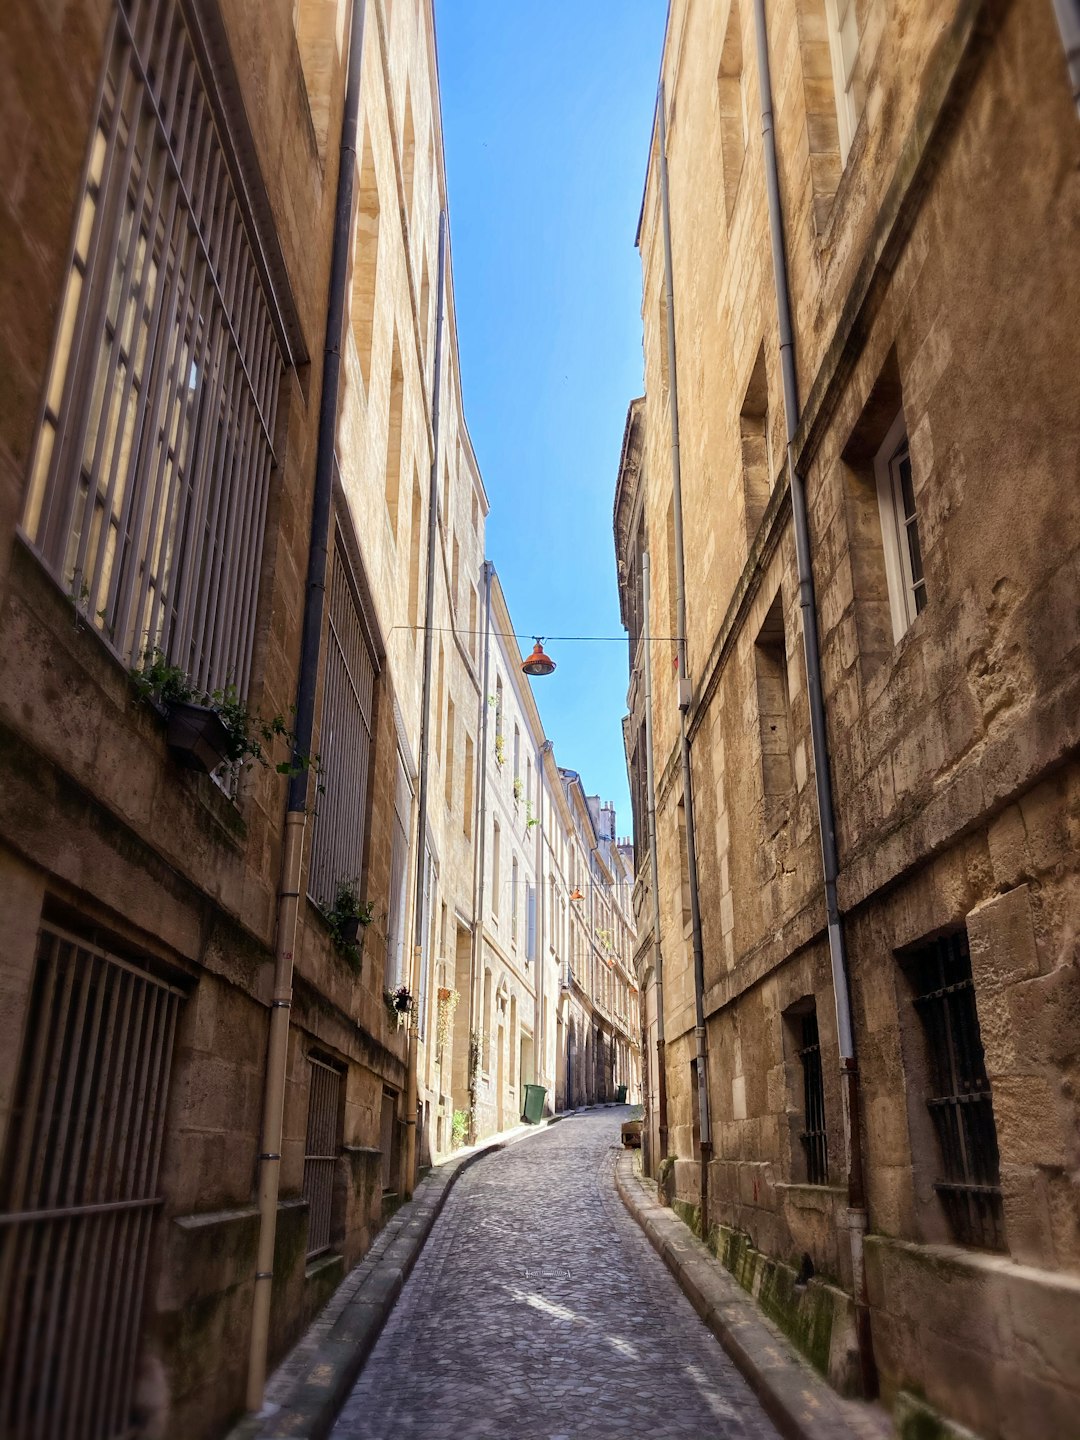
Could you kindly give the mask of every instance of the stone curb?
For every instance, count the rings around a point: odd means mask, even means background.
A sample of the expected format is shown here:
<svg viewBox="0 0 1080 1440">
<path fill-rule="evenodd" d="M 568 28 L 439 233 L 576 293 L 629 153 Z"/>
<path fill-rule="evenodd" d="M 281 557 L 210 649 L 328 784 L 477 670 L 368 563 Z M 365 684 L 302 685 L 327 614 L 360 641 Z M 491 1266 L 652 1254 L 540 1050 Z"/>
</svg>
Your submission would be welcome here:
<svg viewBox="0 0 1080 1440">
<path fill-rule="evenodd" d="M 379 1232 L 364 1258 L 341 1283 L 354 1288 L 300 1373 L 289 1386 L 275 1414 L 247 1415 L 228 1432 L 227 1440 L 324 1440 L 331 1430 L 412 1269 L 458 1176 L 476 1161 L 543 1130 L 563 1116 L 555 1114 L 534 1125 L 522 1125 L 490 1141 L 482 1143 L 432 1169 L 418 1185 L 411 1200 L 400 1207 Z"/>
<path fill-rule="evenodd" d="M 754 1391 L 772 1421 L 786 1440 L 883 1440 L 896 1433 L 883 1410 L 867 1403 L 844 1400 L 806 1363 L 787 1339 L 765 1318 L 754 1300 L 740 1287 L 708 1249 L 673 1212 L 656 1199 L 655 1185 L 637 1174 L 631 1155 L 621 1155 L 616 1162 L 616 1184 L 622 1201 L 660 1255 L 704 1323 L 708 1326 Z"/>
</svg>

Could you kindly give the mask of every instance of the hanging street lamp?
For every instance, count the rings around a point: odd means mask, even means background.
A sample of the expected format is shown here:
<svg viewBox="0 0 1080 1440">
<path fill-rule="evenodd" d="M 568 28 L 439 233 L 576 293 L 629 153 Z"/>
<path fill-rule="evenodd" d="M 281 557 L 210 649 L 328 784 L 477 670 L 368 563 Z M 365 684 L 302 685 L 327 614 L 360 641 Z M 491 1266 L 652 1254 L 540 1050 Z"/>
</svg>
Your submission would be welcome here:
<svg viewBox="0 0 1080 1440">
<path fill-rule="evenodd" d="M 541 637 L 534 637 L 535 641 L 534 649 L 521 666 L 522 672 L 531 677 L 540 677 L 550 675 L 556 668 L 555 662 L 543 652 Z"/>
</svg>

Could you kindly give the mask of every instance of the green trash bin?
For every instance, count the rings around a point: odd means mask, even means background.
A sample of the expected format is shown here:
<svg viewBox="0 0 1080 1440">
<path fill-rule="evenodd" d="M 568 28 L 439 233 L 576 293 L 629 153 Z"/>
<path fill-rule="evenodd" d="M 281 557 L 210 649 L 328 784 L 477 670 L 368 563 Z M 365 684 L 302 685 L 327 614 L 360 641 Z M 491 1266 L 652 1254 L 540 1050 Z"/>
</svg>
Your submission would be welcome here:
<svg viewBox="0 0 1080 1440">
<path fill-rule="evenodd" d="M 544 1103 L 546 1095 L 546 1088 L 536 1084 L 526 1084 L 524 1088 L 524 1104 L 522 1117 L 525 1122 L 532 1124 L 539 1123 L 543 1116 Z"/>
<path fill-rule="evenodd" d="M 620 1104 L 625 1104 L 627 1099 L 627 1086 L 624 1084 L 618 1086 L 616 1092 L 616 1102 Z"/>
</svg>

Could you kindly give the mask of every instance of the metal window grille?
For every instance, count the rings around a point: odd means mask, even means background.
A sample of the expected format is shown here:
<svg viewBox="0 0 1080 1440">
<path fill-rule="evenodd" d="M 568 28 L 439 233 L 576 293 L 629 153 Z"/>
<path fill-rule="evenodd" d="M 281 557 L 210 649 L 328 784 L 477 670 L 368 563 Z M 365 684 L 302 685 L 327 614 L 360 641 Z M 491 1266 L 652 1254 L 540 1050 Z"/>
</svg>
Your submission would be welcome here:
<svg viewBox="0 0 1080 1440">
<path fill-rule="evenodd" d="M 303 1194 L 309 1205 L 307 1257 L 311 1258 L 328 1250 L 331 1244 L 334 1181 L 340 1151 L 341 1071 L 322 1060 L 309 1056 L 309 1096 L 303 1184 Z"/>
<path fill-rule="evenodd" d="M 800 1135 L 806 1162 L 807 1183 L 823 1185 L 828 1183 L 828 1161 L 824 1093 L 819 1033 L 815 1010 L 801 1016 L 801 1045 L 798 1052 L 803 1074 L 804 1118 L 805 1128 Z"/>
<path fill-rule="evenodd" d="M 230 684 L 245 694 L 250 671 L 261 552 L 282 360 L 211 109 L 178 0 L 117 0 L 108 47 L 23 522 L 25 534 L 81 612 L 127 664 L 155 645 L 207 692 Z"/>
<path fill-rule="evenodd" d="M 967 937 L 963 931 L 936 940 L 909 959 L 916 993 L 914 1003 L 926 1037 L 931 1092 L 927 1101 L 939 1145 L 942 1173 L 935 1185 L 955 1237 L 963 1243 L 990 1249 L 1004 1249 L 1004 1228 L 995 1122 L 976 1006 Z"/>
<path fill-rule="evenodd" d="M 359 876 L 364 841 L 372 738 L 372 715 L 375 669 L 342 541 L 338 532 L 330 591 L 328 637 L 319 743 L 320 767 L 326 789 L 316 806 L 308 887 L 314 900 L 332 904 L 338 884 Z"/>
<path fill-rule="evenodd" d="M 159 1206 L 158 1175 L 180 992 L 116 957 L 53 929 L 42 929 L 23 1059 L 2 1175 L 0 1226 L 0 1434 L 12 1440 L 113 1440 L 130 1434 L 133 1384 L 154 1217 Z"/>
<path fill-rule="evenodd" d="M 400 985 L 406 972 L 404 951 L 406 931 L 406 911 L 408 887 L 406 881 L 413 793 L 404 759 L 398 750 L 391 859 L 390 896 L 388 915 L 386 974 L 387 989 L 393 989 Z"/>
</svg>

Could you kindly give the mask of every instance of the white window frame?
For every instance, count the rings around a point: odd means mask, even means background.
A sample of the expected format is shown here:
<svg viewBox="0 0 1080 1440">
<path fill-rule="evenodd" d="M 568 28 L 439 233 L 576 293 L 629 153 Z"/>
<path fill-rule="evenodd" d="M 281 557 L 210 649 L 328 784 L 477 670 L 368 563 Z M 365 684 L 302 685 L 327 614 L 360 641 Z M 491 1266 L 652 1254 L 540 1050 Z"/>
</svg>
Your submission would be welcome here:
<svg viewBox="0 0 1080 1440">
<path fill-rule="evenodd" d="M 906 532 L 902 497 L 899 493 L 894 461 L 908 438 L 906 418 L 901 408 L 874 459 L 874 468 L 894 642 L 898 642 L 912 625 L 918 614 Z"/>
<path fill-rule="evenodd" d="M 825 0 L 827 26 L 837 114 L 841 162 L 846 164 L 859 118 L 859 110 L 854 89 L 854 79 L 860 41 L 856 10 L 856 0 Z"/>
</svg>

